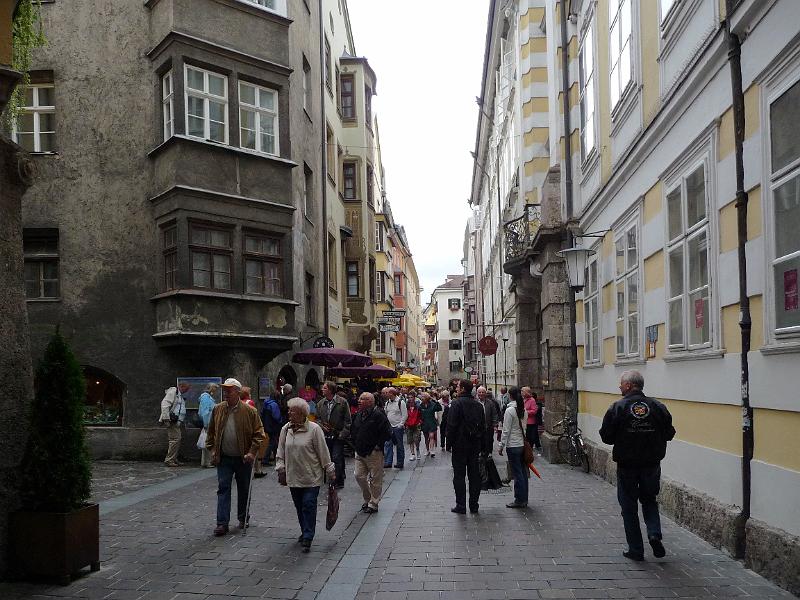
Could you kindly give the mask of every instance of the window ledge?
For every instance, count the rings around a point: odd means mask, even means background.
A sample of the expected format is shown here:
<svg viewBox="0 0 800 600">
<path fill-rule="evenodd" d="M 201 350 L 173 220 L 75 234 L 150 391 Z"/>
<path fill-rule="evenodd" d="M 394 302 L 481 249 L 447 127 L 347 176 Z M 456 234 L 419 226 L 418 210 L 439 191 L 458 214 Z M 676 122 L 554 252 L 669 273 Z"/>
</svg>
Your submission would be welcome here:
<svg viewBox="0 0 800 600">
<path fill-rule="evenodd" d="M 615 362 L 615 366 L 621 366 L 642 365 L 646 365 L 647 361 L 639 356 L 635 357 L 616 358 Z"/>
<path fill-rule="evenodd" d="M 158 294 L 150 298 L 151 301 L 157 301 L 166 298 L 180 296 L 194 296 L 249 301 L 263 303 L 279 304 L 293 306 L 299 306 L 299 302 L 283 298 L 245 294 L 241 294 L 222 292 L 217 292 L 195 289 L 185 289 L 170 290 L 170 291 Z"/>
<path fill-rule="evenodd" d="M 698 360 L 713 359 L 722 358 L 725 354 L 725 350 L 719 349 L 702 349 L 704 350 L 688 351 L 677 353 L 668 354 L 663 357 L 664 362 L 680 362 Z"/>
<path fill-rule="evenodd" d="M 603 363 L 599 362 L 591 362 L 593 363 L 584 364 L 581 368 L 587 370 L 594 369 L 602 369 L 606 366 Z"/>
<path fill-rule="evenodd" d="M 48 152 L 28 152 L 28 155 L 32 157 L 40 157 L 55 156 L 59 156 L 61 152 L 57 151 L 50 151 Z"/>
<path fill-rule="evenodd" d="M 298 166 L 297 162 L 277 156 L 261 153 L 231 145 L 213 142 L 180 134 L 175 134 L 148 152 L 148 157 L 153 158 L 162 152 L 163 150 L 179 141 L 199 144 L 227 152 L 242 154 L 256 158 L 278 163 L 292 168 Z"/>
<path fill-rule="evenodd" d="M 796 353 L 800 353 L 800 340 L 795 340 L 791 342 L 775 342 L 761 347 L 760 352 L 764 355 L 774 355 Z"/>
<path fill-rule="evenodd" d="M 26 298 L 26 303 L 57 303 L 61 302 L 62 298 Z"/>
</svg>

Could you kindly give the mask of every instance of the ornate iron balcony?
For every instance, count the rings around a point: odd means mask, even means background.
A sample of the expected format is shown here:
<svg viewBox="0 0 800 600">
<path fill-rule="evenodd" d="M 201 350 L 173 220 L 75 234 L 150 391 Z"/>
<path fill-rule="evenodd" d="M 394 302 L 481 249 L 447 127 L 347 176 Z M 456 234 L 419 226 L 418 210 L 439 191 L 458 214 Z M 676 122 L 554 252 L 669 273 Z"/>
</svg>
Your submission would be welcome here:
<svg viewBox="0 0 800 600">
<path fill-rule="evenodd" d="M 505 261 L 509 261 L 524 255 L 525 251 L 529 248 L 535 236 L 541 225 L 541 204 L 526 204 L 524 210 L 523 215 L 504 224 L 505 242 Z"/>
</svg>

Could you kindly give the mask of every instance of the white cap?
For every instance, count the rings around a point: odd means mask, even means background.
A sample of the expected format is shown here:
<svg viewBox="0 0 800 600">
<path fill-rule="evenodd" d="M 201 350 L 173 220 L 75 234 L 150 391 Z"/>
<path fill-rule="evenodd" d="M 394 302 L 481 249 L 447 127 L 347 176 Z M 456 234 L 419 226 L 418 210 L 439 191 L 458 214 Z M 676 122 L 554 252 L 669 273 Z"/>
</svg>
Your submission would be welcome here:
<svg viewBox="0 0 800 600">
<path fill-rule="evenodd" d="M 233 378 L 229 378 L 225 380 L 225 381 L 222 385 L 222 387 L 235 387 L 240 390 L 241 390 L 243 386 L 242 385 L 237 379 Z"/>
</svg>

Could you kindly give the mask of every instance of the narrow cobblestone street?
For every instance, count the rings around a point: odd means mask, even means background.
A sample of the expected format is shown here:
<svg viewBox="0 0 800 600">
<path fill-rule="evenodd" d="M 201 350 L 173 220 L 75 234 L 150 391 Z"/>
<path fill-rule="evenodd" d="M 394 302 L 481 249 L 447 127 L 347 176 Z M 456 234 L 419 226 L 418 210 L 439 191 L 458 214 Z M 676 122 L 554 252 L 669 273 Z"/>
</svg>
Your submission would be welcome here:
<svg viewBox="0 0 800 600">
<path fill-rule="evenodd" d="M 438 455 L 400 470 L 387 470 L 380 512 L 368 517 L 358 512 L 361 502 L 353 476 L 349 476 L 342 498 L 339 521 L 330 533 L 325 530 L 322 494 L 316 538 L 310 554 L 304 555 L 296 543 L 296 517 L 287 491 L 279 487 L 273 475 L 254 482 L 253 525 L 245 537 L 235 529 L 226 537 L 214 538 L 215 470 L 188 468 L 166 470 L 156 463 L 98 463 L 95 468 L 95 498 L 101 501 L 101 572 L 82 577 L 66 587 L 26 584 L 0 584 L 0 599 L 17 600 L 55 597 L 130 600 L 210 600 L 235 597 L 260 598 L 413 600 L 571 598 L 788 598 L 792 597 L 666 518 L 664 529 L 667 558 L 632 564 L 621 556 L 624 539 L 614 488 L 596 477 L 539 460 L 543 481 L 531 480 L 531 508 L 521 511 L 504 508 L 511 496 L 510 489 L 482 495 L 479 515 L 453 515 L 449 455 Z"/>
</svg>

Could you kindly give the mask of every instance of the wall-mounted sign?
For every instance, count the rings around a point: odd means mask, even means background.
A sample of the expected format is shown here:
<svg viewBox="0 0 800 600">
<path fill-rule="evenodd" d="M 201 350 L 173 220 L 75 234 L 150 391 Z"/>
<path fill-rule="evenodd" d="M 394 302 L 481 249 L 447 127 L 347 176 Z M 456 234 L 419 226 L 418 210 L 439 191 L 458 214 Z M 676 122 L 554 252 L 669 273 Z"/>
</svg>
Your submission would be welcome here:
<svg viewBox="0 0 800 600">
<path fill-rule="evenodd" d="M 493 355 L 497 352 L 498 346 L 497 340 L 491 336 L 486 336 L 478 342 L 478 348 L 481 354 L 489 356 Z"/>
<path fill-rule="evenodd" d="M 317 337 L 313 343 L 313 348 L 334 348 L 334 343 L 331 338 L 325 336 Z"/>
<path fill-rule="evenodd" d="M 383 316 L 377 318 L 377 322 L 380 324 L 400 325 L 401 321 L 401 317 L 389 317 Z"/>
<path fill-rule="evenodd" d="M 394 310 L 386 310 L 382 311 L 382 315 L 380 316 L 387 317 L 394 317 L 401 318 L 406 315 L 406 309 L 396 309 Z"/>
<path fill-rule="evenodd" d="M 398 325 L 386 324 L 379 324 L 379 331 L 382 332 L 394 332 L 396 333 L 400 331 L 400 326 Z"/>
</svg>

